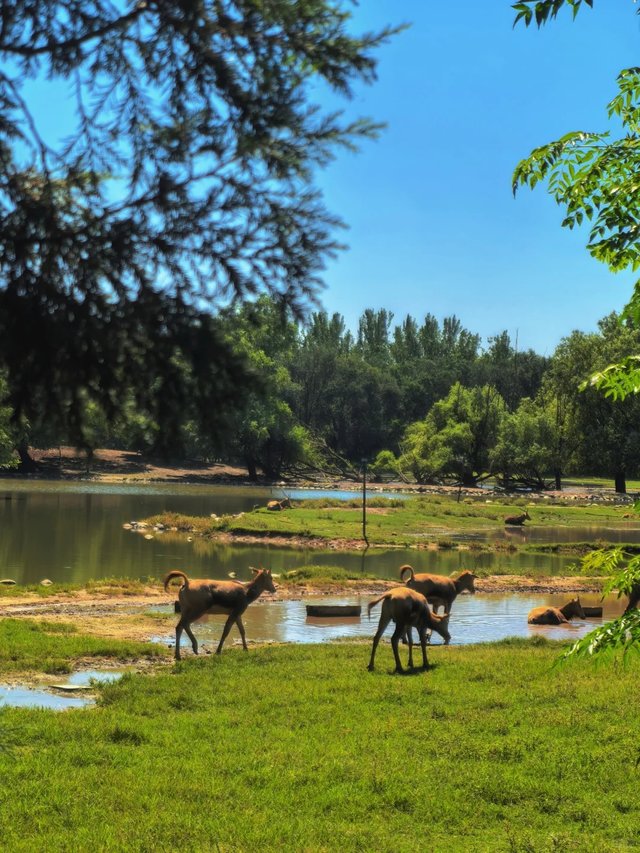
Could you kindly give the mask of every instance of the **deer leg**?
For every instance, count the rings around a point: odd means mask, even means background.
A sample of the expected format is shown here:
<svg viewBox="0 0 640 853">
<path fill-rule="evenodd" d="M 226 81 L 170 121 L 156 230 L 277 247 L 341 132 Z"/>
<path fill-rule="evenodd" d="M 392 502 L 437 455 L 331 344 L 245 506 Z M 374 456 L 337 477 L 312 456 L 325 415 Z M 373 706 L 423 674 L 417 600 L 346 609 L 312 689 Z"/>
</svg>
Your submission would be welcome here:
<svg viewBox="0 0 640 853">
<path fill-rule="evenodd" d="M 194 654 L 198 654 L 198 644 L 196 639 L 190 628 L 190 623 L 182 616 L 176 627 L 175 654 L 175 660 L 181 660 L 180 649 L 180 642 L 182 631 L 185 630 L 188 636 L 191 641 Z"/>
<path fill-rule="evenodd" d="M 428 663 L 426 645 L 427 645 L 426 628 L 424 628 L 419 630 L 420 641 L 421 645 L 422 653 L 423 665 L 423 669 L 428 669 Z"/>
<path fill-rule="evenodd" d="M 404 671 L 399 657 L 398 648 L 398 642 L 404 631 L 404 628 L 400 626 L 397 626 L 393 634 L 391 639 L 391 643 L 396 664 L 396 673 L 403 673 Z"/>
<path fill-rule="evenodd" d="M 408 650 L 409 648 L 408 664 L 409 668 L 413 669 L 413 657 L 412 653 L 413 649 L 412 628 L 408 627 L 406 631 L 406 635 L 408 639 Z"/>
<path fill-rule="evenodd" d="M 234 612 L 228 618 L 225 623 L 222 635 L 218 646 L 215 654 L 219 654 L 221 653 L 224 642 L 230 631 L 232 626 L 236 621 L 238 617 Z"/>
<path fill-rule="evenodd" d="M 194 654 L 198 655 L 198 643 L 191 629 L 190 623 L 184 623 L 184 629 L 188 636 L 191 642 Z"/>
<path fill-rule="evenodd" d="M 370 661 L 368 667 L 369 672 L 374 670 L 374 661 L 377 647 L 380 639 L 390 621 L 390 617 L 383 611 L 380 618 L 378 629 L 374 637 Z"/>
<path fill-rule="evenodd" d="M 248 651 L 248 646 L 247 648 L 244 626 L 240 615 L 236 618 L 236 623 L 241 636 L 244 651 Z"/>
</svg>

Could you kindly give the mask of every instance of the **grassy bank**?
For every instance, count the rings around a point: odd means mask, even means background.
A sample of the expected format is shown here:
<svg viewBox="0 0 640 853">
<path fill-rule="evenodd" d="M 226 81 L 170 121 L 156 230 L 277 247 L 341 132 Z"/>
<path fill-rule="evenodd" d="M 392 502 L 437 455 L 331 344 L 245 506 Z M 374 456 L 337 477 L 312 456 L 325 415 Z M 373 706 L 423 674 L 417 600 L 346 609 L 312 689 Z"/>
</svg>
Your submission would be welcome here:
<svg viewBox="0 0 640 853">
<path fill-rule="evenodd" d="M 638 752 L 635 700 L 639 669 L 597 668 L 584 664 L 553 671 L 559 647 L 537 639 L 471 647 L 436 647 L 429 652 L 433 669 L 404 677 L 391 675 L 392 657 L 388 643 L 379 647 L 376 673 L 366 672 L 370 644 L 268 647 L 191 660 L 151 676 L 133 676 L 102 688 L 100 707 L 60 713 L 37 710 L 3 709 L 0 724 L 12 747 L 0 753 L 0 806 L 3 816 L 3 845 L 10 850 L 49 850 L 283 850 L 478 851 L 625 850 L 640 844 L 636 759 Z"/>
<path fill-rule="evenodd" d="M 79 634 L 73 625 L 30 619 L 0 619 L 0 675 L 19 672 L 50 673 L 70 672 L 81 661 L 85 662 L 89 659 L 110 659 L 117 663 L 142 658 L 157 659 L 167 654 L 162 647 L 152 644 L 83 636 Z"/>
<path fill-rule="evenodd" d="M 408 547 L 455 547 L 453 536 L 481 534 L 487 537 L 487 543 L 471 543 L 478 548 L 518 548 L 518 543 L 504 538 L 504 518 L 527 510 L 530 517 L 526 522 L 526 528 L 534 527 L 620 525 L 633 519 L 640 520 L 629 507 L 585 501 L 503 502 L 491 499 L 460 501 L 440 496 L 422 496 L 405 500 L 376 498 L 367 502 L 366 532 L 369 544 Z M 326 499 L 294 502 L 291 509 L 275 513 L 262 506 L 251 512 L 228 516 L 198 517 L 167 513 L 141 520 L 139 529 L 148 535 L 149 528 L 161 526 L 169 531 L 211 538 L 224 537 L 276 537 L 294 542 L 300 540 L 362 545 L 363 513 L 361 500 L 337 501 Z M 493 532 L 500 541 L 490 541 Z"/>
</svg>

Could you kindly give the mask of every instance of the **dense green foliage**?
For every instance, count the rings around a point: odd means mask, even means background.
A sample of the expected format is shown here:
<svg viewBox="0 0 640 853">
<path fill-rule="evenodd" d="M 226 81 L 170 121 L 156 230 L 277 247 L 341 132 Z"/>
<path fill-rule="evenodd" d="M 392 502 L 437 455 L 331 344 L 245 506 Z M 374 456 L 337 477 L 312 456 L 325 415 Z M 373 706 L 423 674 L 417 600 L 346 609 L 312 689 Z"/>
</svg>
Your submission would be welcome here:
<svg viewBox="0 0 640 853">
<path fill-rule="evenodd" d="M 640 334 L 631 324 L 621 325 L 614 314 L 602 320 L 596 333 L 575 332 L 561 341 L 550 359 L 515 349 L 506 331 L 481 346 L 479 336 L 463 328 L 455 316 L 441 322 L 427 314 L 421 326 L 410 315 L 396 326 L 389 311 L 365 311 L 354 336 L 339 314 L 315 313 L 303 324 L 274 300 L 264 296 L 250 306 L 237 307 L 217 319 L 239 360 L 252 367 L 253 385 L 243 390 L 224 414 L 226 429 L 214 431 L 197 421 L 188 405 L 167 433 L 153 411 L 129 398 L 114 422 L 96 402 L 86 401 L 83 417 L 86 446 L 163 451 L 169 456 L 239 461 L 253 478 L 262 473 L 270 480 L 319 470 L 358 476 L 363 459 L 369 462 L 371 478 L 472 484 L 492 474 L 505 487 L 560 487 L 564 476 L 584 472 L 613 479 L 618 491 L 625 491 L 627 478 L 638 475 L 640 455 L 640 403 L 632 396 L 621 403 L 605 397 L 592 386 L 580 391 L 586 375 L 604 368 L 631 347 L 640 346 Z M 0 443 L 10 458 L 12 446 L 68 444 L 71 434 L 54 423 L 11 425 L 7 406 L 0 413 Z"/>
<path fill-rule="evenodd" d="M 186 420 L 195 419 L 209 436 L 229 427 L 229 418 L 252 385 L 251 371 L 220 324 L 219 312 L 232 303 L 250 303 L 263 291 L 299 312 L 317 292 L 324 263 L 339 247 L 334 235 L 339 220 L 325 208 L 314 178 L 339 146 L 353 149 L 363 139 L 375 137 L 380 127 L 366 119 L 350 121 L 340 112 L 322 108 L 318 92 L 328 90 L 349 98 L 353 84 L 376 79 L 376 50 L 393 32 L 355 34 L 348 4 L 331 0 L 272 0 L 268 3 L 225 0 L 130 2 L 59 0 L 47 3 L 2 3 L 0 36 L 0 370 L 6 373 L 11 408 L 33 428 L 52 426 L 91 446 L 84 418 L 92 402 L 114 423 L 132 398 L 154 423 L 159 449 L 169 450 Z M 47 99 L 61 105 L 55 124 L 40 106 Z"/>
<path fill-rule="evenodd" d="M 417 850 L 522 852 L 578 848 L 589 853 L 625 849 L 638 844 L 636 709 L 628 699 L 637 688 L 637 664 L 611 674 L 580 664 L 560 671 L 551 669 L 559 647 L 538 638 L 469 647 L 436 646 L 428 652 L 433 669 L 404 677 L 392 675 L 392 654 L 386 641 L 379 647 L 375 673 L 366 672 L 370 643 L 268 647 L 192 660 L 153 676 L 133 676 L 101 688 L 102 701 L 97 708 L 62 713 L 4 708 L 0 721 L 11 733 L 12 751 L 0 755 L 0 811 L 11 816 L 3 824 L 3 844 L 13 851 L 34 850 L 46 836 L 48 850 L 264 850 Z"/>
</svg>

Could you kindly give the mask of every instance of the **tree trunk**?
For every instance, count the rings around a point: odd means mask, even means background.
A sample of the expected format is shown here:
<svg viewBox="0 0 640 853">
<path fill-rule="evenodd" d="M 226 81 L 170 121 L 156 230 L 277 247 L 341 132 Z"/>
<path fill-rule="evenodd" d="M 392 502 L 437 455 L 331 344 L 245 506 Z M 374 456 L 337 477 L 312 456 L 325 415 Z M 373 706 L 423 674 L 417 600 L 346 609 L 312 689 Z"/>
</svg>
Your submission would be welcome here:
<svg viewBox="0 0 640 853">
<path fill-rule="evenodd" d="M 256 463 L 254 459 L 246 457 L 245 460 L 245 464 L 247 468 L 249 479 L 253 481 L 258 481 Z"/>
<path fill-rule="evenodd" d="M 562 473 L 560 469 L 556 469 L 554 473 L 555 477 L 555 490 L 560 491 L 562 490 Z"/>
<path fill-rule="evenodd" d="M 28 443 L 26 441 L 22 441 L 15 447 L 20 459 L 20 464 L 18 470 L 22 473 L 32 473 L 36 471 L 37 467 L 36 463 L 32 458 L 29 453 Z"/>
<path fill-rule="evenodd" d="M 626 473 L 623 471 L 618 471 L 615 475 L 615 489 L 616 493 L 626 494 Z"/>
</svg>

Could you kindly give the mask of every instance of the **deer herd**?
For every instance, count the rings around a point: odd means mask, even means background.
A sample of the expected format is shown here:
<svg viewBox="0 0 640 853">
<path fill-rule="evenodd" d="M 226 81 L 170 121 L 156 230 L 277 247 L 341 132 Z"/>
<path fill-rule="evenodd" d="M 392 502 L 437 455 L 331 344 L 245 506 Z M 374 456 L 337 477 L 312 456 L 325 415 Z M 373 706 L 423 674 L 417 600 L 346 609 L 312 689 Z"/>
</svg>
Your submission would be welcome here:
<svg viewBox="0 0 640 853">
<path fill-rule="evenodd" d="M 392 588 L 368 604 L 368 612 L 381 603 L 380 621 L 374 637 L 368 669 L 373 671 L 376 652 L 380 639 L 391 621 L 395 626 L 391 639 L 396 673 L 404 672 L 399 655 L 400 640 L 408 645 L 408 666 L 413 669 L 413 628 L 417 630 L 421 646 L 423 668 L 428 669 L 427 644 L 433 631 L 439 634 L 447 645 L 450 641 L 449 622 L 453 603 L 458 595 L 465 592 L 475 594 L 475 575 L 470 571 L 464 571 L 456 577 L 447 577 L 436 574 L 415 573 L 409 564 L 400 567 L 401 585 Z M 176 627 L 175 644 L 175 659 L 180 660 L 180 641 L 183 630 L 190 639 L 194 653 L 198 655 L 198 643 L 191 629 L 192 623 L 206 614 L 222 614 L 227 616 L 216 653 L 220 654 L 226 639 L 233 625 L 237 626 L 245 651 L 247 647 L 242 615 L 248 606 L 264 592 L 276 593 L 271 571 L 267 569 L 252 569 L 254 576 L 250 582 L 211 580 L 192 580 L 182 571 L 169 571 L 164 580 L 164 590 L 168 591 L 172 580 L 178 578 L 183 581 L 178 594 L 178 607 L 181 615 Z M 533 608 L 528 615 L 528 624 L 545 625 L 567 624 L 573 617 L 586 618 L 578 596 L 560 607 L 542 606 Z M 530 517 L 526 510 L 519 515 L 509 516 L 504 519 L 505 526 L 522 526 Z M 267 510 L 280 511 L 292 507 L 287 497 L 279 501 L 269 501 Z M 626 612 L 637 606 L 640 601 L 640 583 L 630 593 Z M 439 607 L 443 607 L 443 615 L 438 614 Z"/>
<path fill-rule="evenodd" d="M 453 602 L 463 592 L 474 593 L 476 575 L 467 570 L 452 578 L 434 574 L 415 573 L 411 566 L 403 565 L 400 569 L 401 585 L 395 586 L 368 604 L 368 612 L 381 603 L 380 621 L 374 637 L 368 669 L 373 672 L 376 652 L 380 639 L 390 622 L 394 623 L 391 645 L 395 661 L 395 672 L 404 673 L 399 654 L 399 641 L 408 644 L 408 666 L 413 670 L 413 628 L 417 631 L 421 647 L 423 668 L 428 669 L 427 647 L 432 631 L 440 635 L 447 645 L 450 641 L 449 624 Z M 231 628 L 236 625 L 241 637 L 243 648 L 247 650 L 245 631 L 241 617 L 250 604 L 264 592 L 276 593 L 270 569 L 252 569 L 254 576 L 250 582 L 190 579 L 183 571 L 172 570 L 164 577 L 164 588 L 167 592 L 174 578 L 182 581 L 178 595 L 180 618 L 176 626 L 175 643 L 175 659 L 180 660 L 180 642 L 183 631 L 189 636 L 194 654 L 198 654 L 198 644 L 191 628 L 192 623 L 206 614 L 222 614 L 227 616 L 216 652 L 220 654 Z M 574 598 L 561 607 L 536 607 L 527 615 L 530 624 L 556 625 L 566 623 L 573 617 L 585 618 L 579 598 Z M 440 616 L 437 611 L 441 606 L 444 612 Z"/>
</svg>

